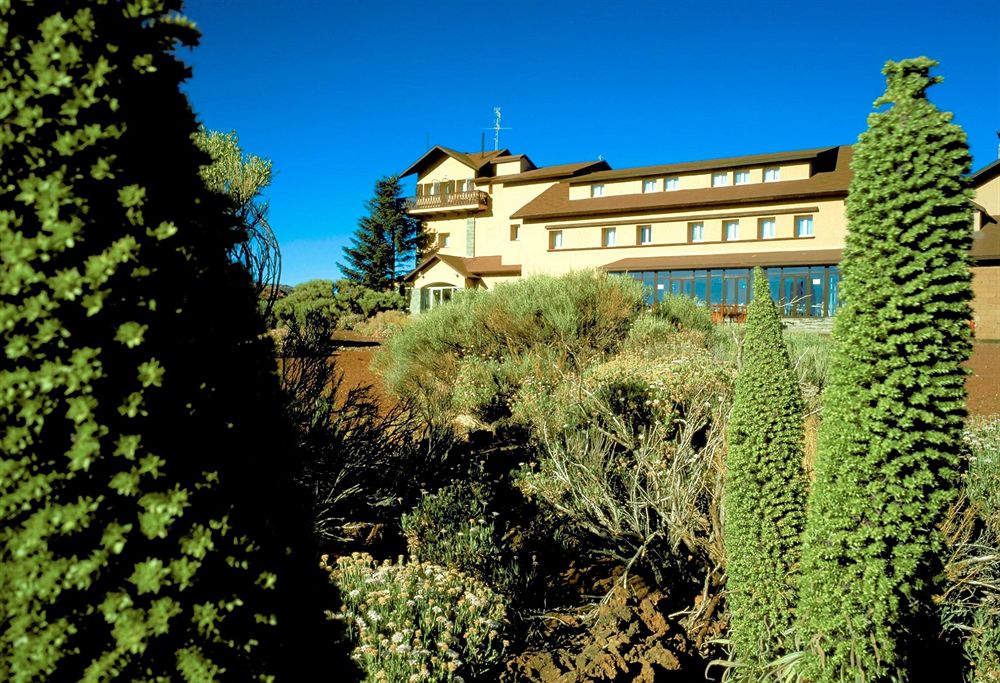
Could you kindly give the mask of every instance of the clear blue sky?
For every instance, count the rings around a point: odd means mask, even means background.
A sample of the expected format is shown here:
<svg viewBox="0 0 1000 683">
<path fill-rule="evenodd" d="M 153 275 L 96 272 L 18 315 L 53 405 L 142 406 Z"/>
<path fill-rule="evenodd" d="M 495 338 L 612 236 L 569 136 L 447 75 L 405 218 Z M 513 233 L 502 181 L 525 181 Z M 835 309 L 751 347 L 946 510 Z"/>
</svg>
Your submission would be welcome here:
<svg viewBox="0 0 1000 683">
<path fill-rule="evenodd" d="M 968 135 L 976 170 L 996 159 L 1000 121 L 1000 1 L 986 0 L 938 2 L 873 0 L 752 2 L 673 0 L 637 2 L 461 1 L 444 3 L 361 0 L 188 0 L 185 12 L 203 31 L 201 47 L 181 53 L 193 67 L 193 78 L 185 87 L 201 121 L 212 130 L 236 130 L 244 150 L 272 159 L 277 173 L 269 192 L 272 223 L 283 249 L 285 284 L 339 276 L 337 264 L 379 176 L 401 172 L 427 149 L 427 142 L 478 152 L 483 129 L 492 125 L 492 107 L 502 106 L 505 130 L 500 144 L 545 166 L 604 157 L 614 168 L 844 144 L 855 141 L 885 83 L 880 70 L 886 60 L 926 55 L 939 61 L 944 82 L 931 90 L 932 102 L 953 113 Z"/>
</svg>

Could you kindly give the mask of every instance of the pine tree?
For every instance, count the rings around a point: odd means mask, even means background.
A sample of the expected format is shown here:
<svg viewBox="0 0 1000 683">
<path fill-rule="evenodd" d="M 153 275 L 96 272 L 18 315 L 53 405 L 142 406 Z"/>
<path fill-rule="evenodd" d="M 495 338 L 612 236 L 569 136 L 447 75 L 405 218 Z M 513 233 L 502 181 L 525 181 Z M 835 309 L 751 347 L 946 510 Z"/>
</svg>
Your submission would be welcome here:
<svg viewBox="0 0 1000 683">
<path fill-rule="evenodd" d="M 303 680 L 319 668 L 349 672 L 345 657 L 328 657 L 332 637 L 320 610 L 334 606 L 316 567 L 303 516 L 292 495 L 292 434 L 281 424 L 272 347 L 265 341 L 247 272 L 226 258 L 237 232 L 226 199 L 207 190 L 198 171 L 209 159 L 194 146 L 195 119 L 178 86 L 189 72 L 171 53 L 178 40 L 193 46 L 198 34 L 178 13 L 180 1 L 48 0 L 0 4 L 0 343 L 0 670 L 1 681 L 211 680 Z"/>
<path fill-rule="evenodd" d="M 427 244 L 427 236 L 420 221 L 407 213 L 398 176 L 387 176 L 376 181 L 374 197 L 365 203 L 369 215 L 361 218 L 352 240 L 352 246 L 344 248 L 347 265 L 339 264 L 346 278 L 375 290 L 385 290 L 394 284 L 421 255 Z"/>
<path fill-rule="evenodd" d="M 824 398 L 824 419 L 804 539 L 799 626 L 810 653 L 805 661 L 805 679 L 817 682 L 850 680 L 883 681 L 925 680 L 917 658 L 933 652 L 934 625 L 930 599 L 940 567 L 941 541 L 936 528 L 956 494 L 965 395 L 962 362 L 969 356 L 970 275 L 967 263 L 970 240 L 970 196 L 965 177 L 971 163 L 963 131 L 926 99 L 926 89 L 942 79 L 929 76 L 935 62 L 924 57 L 886 64 L 887 90 L 874 106 L 891 105 L 872 114 L 855 148 L 847 207 L 849 228 L 842 268 L 843 305 L 835 322 L 831 381 Z"/>
<path fill-rule="evenodd" d="M 732 670 L 744 680 L 759 680 L 767 662 L 784 654 L 787 645 L 784 634 L 792 627 L 802 530 L 804 526 L 807 484 L 803 468 L 804 446 L 803 409 L 800 386 L 791 365 L 777 308 L 770 296 L 768 281 L 761 269 L 754 270 L 754 296 L 748 310 L 741 367 L 736 386 L 728 436 L 727 470 L 724 500 L 725 540 L 727 563 L 727 597 L 731 614 L 731 643 L 739 668 Z"/>
</svg>

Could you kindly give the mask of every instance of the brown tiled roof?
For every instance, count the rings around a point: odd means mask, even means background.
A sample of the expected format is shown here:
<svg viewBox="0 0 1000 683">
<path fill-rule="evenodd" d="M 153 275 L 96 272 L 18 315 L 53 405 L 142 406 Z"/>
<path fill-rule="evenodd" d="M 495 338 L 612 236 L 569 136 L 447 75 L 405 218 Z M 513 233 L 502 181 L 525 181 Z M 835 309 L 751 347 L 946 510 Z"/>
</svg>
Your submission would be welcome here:
<svg viewBox="0 0 1000 683">
<path fill-rule="evenodd" d="M 433 156 L 443 154 L 454 158 L 473 169 L 477 171 L 487 164 L 496 157 L 509 155 L 509 150 L 505 149 L 496 151 L 469 153 L 464 153 L 442 146 L 436 146 L 429 150 L 399 175 L 399 177 L 404 177 L 419 171 L 429 160 Z"/>
<path fill-rule="evenodd" d="M 512 218 L 531 220 L 656 212 L 719 205 L 738 205 L 785 201 L 823 196 L 845 196 L 851 179 L 850 165 L 851 147 L 844 146 L 822 149 L 823 154 L 816 154 L 816 166 L 824 168 L 807 179 L 730 186 L 569 200 L 569 182 L 562 182 L 550 188 L 513 214 Z M 581 177 L 589 180 L 600 173 Z M 765 156 L 772 158 L 777 155 L 760 155 Z"/>
<path fill-rule="evenodd" d="M 564 178 L 570 177 L 584 173 L 592 169 L 601 170 L 608 167 L 607 161 L 591 161 L 549 166 L 534 169 L 520 173 L 504 175 L 495 177 L 476 178 L 477 184 L 505 184 Z"/>
<path fill-rule="evenodd" d="M 639 257 L 627 258 L 602 266 L 605 271 L 627 271 L 631 272 L 649 270 L 723 268 L 748 268 L 756 266 L 768 267 L 773 266 L 820 265 L 839 263 L 842 257 L 843 249 L 824 249 L 822 250 L 782 251 L 773 250 L 738 254 L 682 255 Z"/>
<path fill-rule="evenodd" d="M 830 150 L 830 146 L 814 149 L 723 158 L 717 159 L 610 170 L 588 176 L 585 181 L 592 182 L 675 174 L 695 171 L 748 166 L 757 166 L 797 160 L 811 160 L 821 153 Z"/>
<path fill-rule="evenodd" d="M 1000 159 L 997 159 L 974 173 L 970 177 L 974 185 L 978 185 L 984 183 L 1000 174 Z"/>
<path fill-rule="evenodd" d="M 462 257 L 437 253 L 425 259 L 402 279 L 409 280 L 436 261 L 440 260 L 464 277 L 478 277 L 488 275 L 521 275 L 521 264 L 502 264 L 502 259 L 500 255 L 492 255 L 476 257 Z"/>
</svg>

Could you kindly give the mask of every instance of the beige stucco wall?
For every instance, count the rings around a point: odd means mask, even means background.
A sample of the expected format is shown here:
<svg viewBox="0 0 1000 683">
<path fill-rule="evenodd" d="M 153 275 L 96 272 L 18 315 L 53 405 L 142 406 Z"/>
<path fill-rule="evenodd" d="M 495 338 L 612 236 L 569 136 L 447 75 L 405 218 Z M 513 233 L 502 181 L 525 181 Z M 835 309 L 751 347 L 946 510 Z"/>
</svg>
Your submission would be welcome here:
<svg viewBox="0 0 1000 683">
<path fill-rule="evenodd" d="M 505 162 L 499 162 L 495 164 L 495 175 L 498 176 L 516 174 L 528 169 L 529 165 L 527 160 L 523 158 Z"/>
<path fill-rule="evenodd" d="M 450 156 L 446 156 L 435 164 L 429 167 L 424 171 L 418 175 L 417 183 L 424 183 L 448 180 L 459 180 L 472 179 L 475 174 L 474 170 L 465 164 Z"/>
<path fill-rule="evenodd" d="M 420 289 L 427 286 L 436 285 L 445 285 L 449 284 L 463 289 L 466 285 L 464 276 L 458 273 L 442 261 L 436 261 L 432 266 L 418 275 L 413 283 L 414 289 Z"/>
<path fill-rule="evenodd" d="M 972 284 L 974 296 L 972 304 L 973 312 L 973 319 L 976 325 L 976 338 L 993 340 L 1000 339 L 1000 265 L 972 267 L 973 279 Z"/>
<path fill-rule="evenodd" d="M 438 236 L 443 233 L 449 233 L 449 247 L 440 249 L 440 253 L 448 255 L 466 256 L 466 241 L 467 229 L 466 216 L 461 217 L 425 220 L 426 229 L 432 234 L 431 248 L 438 248 Z"/>
<path fill-rule="evenodd" d="M 682 256 L 770 251 L 793 251 L 843 248 L 846 232 L 846 223 L 843 200 L 826 200 L 817 202 L 775 204 L 770 206 L 724 211 L 680 212 L 650 216 L 632 216 L 605 221 L 583 220 L 525 224 L 522 228 L 523 274 L 566 272 L 573 269 L 599 267 L 624 258 L 664 256 Z M 794 237 L 794 219 L 801 215 L 813 215 L 813 237 L 802 238 Z M 776 240 L 757 240 L 758 221 L 763 218 L 774 218 L 776 222 Z M 728 220 L 739 220 L 741 225 L 739 241 L 723 241 L 723 223 Z M 702 222 L 705 227 L 705 242 L 691 244 L 687 238 L 689 222 Z M 651 225 L 653 243 L 649 245 L 636 245 L 637 225 Z M 616 227 L 616 247 L 601 247 L 602 228 Z M 549 232 L 563 230 L 563 249 L 549 250 Z M 701 218 L 708 215 L 721 216 L 716 218 Z"/>
<path fill-rule="evenodd" d="M 490 203 L 488 211 L 476 214 L 475 250 L 476 256 L 502 255 L 504 264 L 521 264 L 524 253 L 525 229 L 522 225 L 520 241 L 510 241 L 510 226 L 522 221 L 509 219 L 512 214 L 546 190 L 554 185 L 552 181 L 546 182 L 514 184 L 509 185 L 493 184 L 490 188 Z"/>
<path fill-rule="evenodd" d="M 974 201 L 988 210 L 988 214 L 995 215 L 1000 214 L 1000 176 L 998 176 L 976 188 Z"/>
</svg>

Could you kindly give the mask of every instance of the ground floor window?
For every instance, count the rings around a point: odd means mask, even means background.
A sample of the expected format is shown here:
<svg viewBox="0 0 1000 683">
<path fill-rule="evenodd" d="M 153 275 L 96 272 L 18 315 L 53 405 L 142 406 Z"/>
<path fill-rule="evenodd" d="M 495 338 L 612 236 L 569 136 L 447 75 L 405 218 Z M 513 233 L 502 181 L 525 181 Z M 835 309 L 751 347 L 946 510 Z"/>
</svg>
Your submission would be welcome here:
<svg viewBox="0 0 1000 683">
<path fill-rule="evenodd" d="M 451 301 L 453 295 L 457 288 L 455 286 L 442 284 L 443 285 L 432 285 L 421 288 L 420 292 L 421 296 L 420 308 L 421 312 L 429 310 L 442 304 Z"/>
<path fill-rule="evenodd" d="M 668 294 L 690 296 L 714 307 L 726 307 L 730 309 L 745 309 L 752 296 L 752 270 L 745 268 L 732 269 L 708 269 L 649 271 L 623 273 L 643 283 L 646 303 L 651 306 Z M 833 315 L 839 306 L 839 273 L 836 265 L 776 267 L 764 269 L 769 282 L 771 295 L 783 317 L 828 317 Z"/>
</svg>

